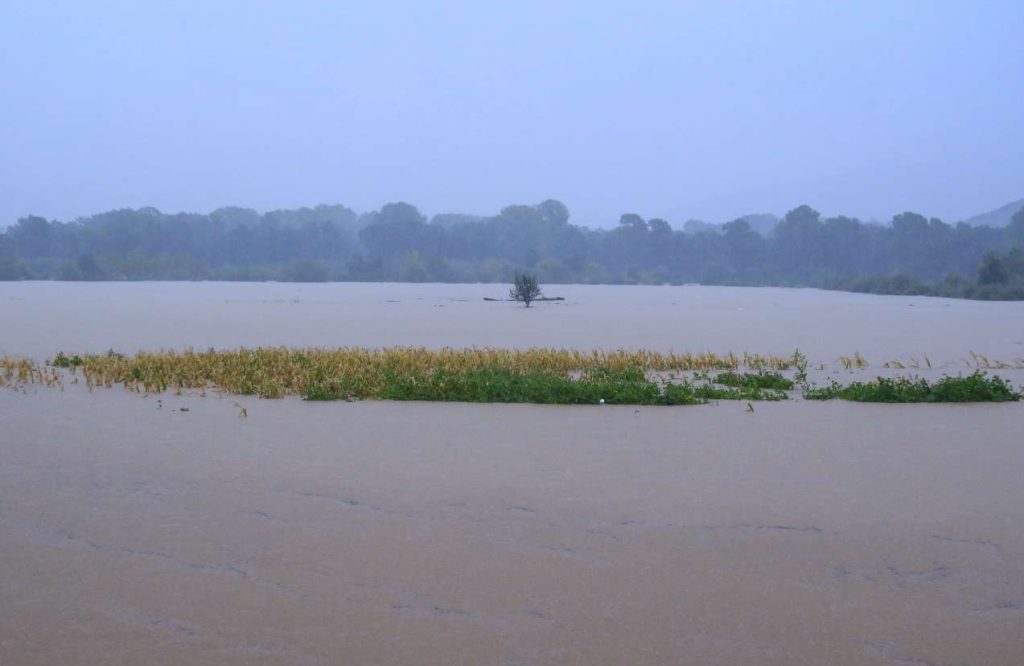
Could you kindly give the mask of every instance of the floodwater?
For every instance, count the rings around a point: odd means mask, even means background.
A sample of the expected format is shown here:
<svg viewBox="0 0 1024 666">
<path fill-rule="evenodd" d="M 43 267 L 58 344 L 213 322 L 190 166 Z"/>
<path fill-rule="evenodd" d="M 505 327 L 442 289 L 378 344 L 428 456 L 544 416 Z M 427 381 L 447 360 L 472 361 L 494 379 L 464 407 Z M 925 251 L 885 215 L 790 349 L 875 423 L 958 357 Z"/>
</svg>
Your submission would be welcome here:
<svg viewBox="0 0 1024 666">
<path fill-rule="evenodd" d="M 1024 406 L 1019 403 L 950 406 L 788 402 L 669 408 L 318 402 L 168 394 L 147 396 L 68 385 L 64 389 L 0 390 L 0 664 L 741 664 L 1016 665 L 1024 658 Z M 933 366 L 961 370 L 971 350 L 1008 363 L 1023 356 L 1024 305 L 825 293 L 809 290 L 641 287 L 549 287 L 567 300 L 530 309 L 481 300 L 502 295 L 502 287 L 437 285 L 25 284 L 0 284 L 0 352 L 45 358 L 57 352 L 278 344 L 300 345 L 551 346 L 791 353 L 798 346 L 814 362 L 833 368 L 837 356 L 858 351 L 876 367 L 885 359 L 929 359 Z"/>
<path fill-rule="evenodd" d="M 1004 360 L 1024 357 L 1024 303 L 983 302 L 919 297 L 887 297 L 803 289 L 710 287 L 666 287 L 549 285 L 547 295 L 564 297 L 566 301 L 541 303 L 528 310 L 515 303 L 485 302 L 483 297 L 507 298 L 507 285 L 210 283 L 108 283 L 0 282 L 0 353 L 50 357 L 58 351 L 129 351 L 160 348 L 228 348 L 276 345 L 303 346 L 551 347 L 769 353 L 788 355 L 798 348 L 816 363 L 859 352 L 872 361 L 929 357 L 933 362 L 958 361 L 973 351 Z"/>
</svg>

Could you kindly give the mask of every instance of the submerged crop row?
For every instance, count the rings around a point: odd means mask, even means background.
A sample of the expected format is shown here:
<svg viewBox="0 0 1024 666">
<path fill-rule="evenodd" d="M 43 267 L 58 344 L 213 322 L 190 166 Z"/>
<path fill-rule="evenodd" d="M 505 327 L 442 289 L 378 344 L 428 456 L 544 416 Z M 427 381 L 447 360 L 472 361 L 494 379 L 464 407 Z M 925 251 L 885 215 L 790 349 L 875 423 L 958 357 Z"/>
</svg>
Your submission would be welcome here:
<svg viewBox="0 0 1024 666">
<path fill-rule="evenodd" d="M 557 404 L 593 404 L 672 405 L 699 404 L 714 400 L 784 400 L 799 388 L 806 400 L 839 399 L 873 402 L 951 402 L 1020 400 L 1021 396 L 1006 380 L 977 371 L 966 377 L 944 377 L 932 383 L 920 378 L 879 378 L 873 381 L 818 387 L 807 381 L 806 360 L 798 351 L 790 357 L 752 355 L 668 354 L 640 351 L 590 352 L 550 349 L 509 350 L 493 349 L 309 349 L 259 348 L 224 351 L 139 353 L 129 357 L 118 353 L 76 355 L 57 354 L 47 365 L 0 356 L 0 384 L 17 385 L 33 384 L 62 385 L 66 374 L 91 388 L 119 385 L 137 392 L 213 390 L 270 398 L 296 395 L 308 400 L 368 399 Z"/>
<path fill-rule="evenodd" d="M 54 386 L 61 384 L 61 374 L 55 367 L 48 365 L 41 365 L 31 360 L 25 358 L 0 356 L 0 386 L 11 385 L 41 384 L 47 386 Z"/>
<path fill-rule="evenodd" d="M 538 348 L 525 350 L 392 348 L 371 350 L 359 348 L 319 349 L 256 348 L 225 351 L 139 353 L 130 357 L 114 353 L 76 356 L 57 354 L 51 365 L 80 370 L 89 386 L 120 384 L 150 392 L 172 389 L 198 389 L 214 387 L 240 394 L 273 397 L 288 395 L 316 396 L 331 393 L 340 397 L 375 398 L 393 394 L 397 385 L 420 384 L 439 372 L 443 376 L 488 372 L 517 377 L 557 377 L 582 379 L 584 375 L 600 372 L 616 373 L 638 369 L 643 373 L 661 373 L 744 369 L 776 372 L 790 368 L 800 358 L 754 355 L 681 354 L 640 351 L 582 351 Z"/>
</svg>

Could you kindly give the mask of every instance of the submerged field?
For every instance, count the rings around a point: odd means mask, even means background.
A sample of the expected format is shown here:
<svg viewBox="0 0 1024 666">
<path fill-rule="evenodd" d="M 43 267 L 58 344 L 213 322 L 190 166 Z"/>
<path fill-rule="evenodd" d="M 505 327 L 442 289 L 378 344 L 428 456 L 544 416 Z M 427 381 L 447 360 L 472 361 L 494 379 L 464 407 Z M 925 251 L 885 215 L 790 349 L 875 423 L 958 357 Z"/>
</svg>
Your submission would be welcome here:
<svg viewBox="0 0 1024 666">
<path fill-rule="evenodd" d="M 0 391 L 0 580 L 0 663 L 16 665 L 161 663 L 290 665 L 328 663 L 659 665 L 669 663 L 888 666 L 894 663 L 1018 666 L 1024 618 L 1024 454 L 1019 444 L 1022 403 L 918 406 L 793 401 L 758 403 L 753 414 L 740 402 L 691 409 L 365 401 L 334 403 L 241 399 L 249 417 L 239 418 L 234 397 L 163 394 L 158 397 L 69 385 L 63 390 Z"/>
<path fill-rule="evenodd" d="M 1017 665 L 1024 650 L 1024 449 L 1019 442 L 1024 403 L 875 404 L 858 400 L 1002 399 L 1024 385 L 1024 306 L 767 289 L 558 287 L 567 301 L 530 308 L 483 302 L 494 287 L 472 285 L 34 284 L 0 286 L 0 522 L 0 663 L 14 666 L 159 663 L 224 664 L 414 663 L 419 664 L 650 664 Z M 612 405 L 616 399 L 660 396 L 666 383 L 721 392 L 703 408 Z M 580 405 L 497 404 L 536 391 Z M 721 397 L 755 389 L 788 398 L 758 402 Z M 434 401 L 459 395 L 492 403 Z"/>
<path fill-rule="evenodd" d="M 916 358 L 924 370 L 930 360 L 935 369 L 963 370 L 972 350 L 1003 361 L 1024 358 L 1024 303 L 979 302 L 925 297 L 891 297 L 800 289 L 710 287 L 657 287 L 545 285 L 547 293 L 567 299 L 526 309 L 515 304 L 485 302 L 483 298 L 507 295 L 506 285 L 387 284 L 165 283 L 0 283 L 0 354 L 45 360 L 59 351 L 101 353 L 112 349 L 129 355 L 142 350 L 231 349 L 264 346 L 297 348 L 484 347 L 676 351 L 711 352 L 720 355 L 746 350 L 786 357 L 799 348 L 813 366 L 858 352 L 876 368 L 895 358 L 908 365 Z"/>
<path fill-rule="evenodd" d="M 691 405 L 717 400 L 785 400 L 796 390 L 809 400 L 842 399 L 863 402 L 1002 402 L 1022 399 L 1010 382 L 977 369 L 968 375 L 944 376 L 933 382 L 914 376 L 883 377 L 841 385 L 835 378 L 822 388 L 809 381 L 807 359 L 798 351 L 787 358 L 765 355 L 667 354 L 643 351 L 589 352 L 548 349 L 509 350 L 396 348 L 379 350 L 259 348 L 230 351 L 136 353 L 130 357 L 119 353 L 69 355 L 61 352 L 42 365 L 28 359 L 0 357 L 0 384 L 17 388 L 29 384 L 63 387 L 66 381 L 78 384 L 80 377 L 88 388 L 120 386 L 137 393 L 159 393 L 169 390 L 223 391 L 272 399 L 295 394 L 306 400 L 320 401 L 361 399 L 554 404 Z M 839 359 L 845 367 L 867 367 L 867 362 L 858 355 Z M 1014 367 L 1000 362 L 998 368 Z"/>
</svg>

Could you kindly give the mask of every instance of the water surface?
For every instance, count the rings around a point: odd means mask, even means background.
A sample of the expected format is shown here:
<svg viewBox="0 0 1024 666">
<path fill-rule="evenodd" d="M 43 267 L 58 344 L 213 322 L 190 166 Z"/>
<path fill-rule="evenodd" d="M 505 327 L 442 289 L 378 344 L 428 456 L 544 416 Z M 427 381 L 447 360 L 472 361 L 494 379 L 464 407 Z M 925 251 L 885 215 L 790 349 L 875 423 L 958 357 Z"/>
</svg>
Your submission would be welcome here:
<svg viewBox="0 0 1024 666">
<path fill-rule="evenodd" d="M 1000 359 L 1024 358 L 1024 303 L 984 302 L 918 297 L 890 297 L 808 289 L 547 285 L 547 294 L 566 297 L 564 302 L 541 303 L 528 310 L 518 304 L 485 302 L 483 297 L 507 297 L 506 285 L 209 283 L 77 283 L 21 282 L 0 284 L 0 352 L 48 357 L 60 350 L 88 351 L 255 346 L 466 346 L 583 348 L 772 353 L 790 355 L 797 347 L 814 360 L 827 362 L 858 351 L 870 360 L 929 357 L 933 362 L 956 361 L 975 351 Z"/>
<path fill-rule="evenodd" d="M 273 401 L 226 396 L 140 395 L 68 384 L 63 389 L 0 390 L 0 664 L 669 664 L 1019 664 L 1024 645 L 1024 449 L 1020 438 L 1023 405 L 877 405 L 789 402 L 666 408 Z M 568 300 L 529 309 L 481 300 L 501 287 L 432 285 L 58 284 L 0 284 L 0 348 L 44 359 L 55 351 L 290 345 L 560 346 L 790 353 L 796 345 L 834 373 L 836 356 L 859 351 L 870 360 L 929 356 L 935 364 L 960 369 L 969 349 L 1002 359 L 1018 358 L 1024 322 L 1021 305 L 767 289 L 550 287 Z"/>
</svg>

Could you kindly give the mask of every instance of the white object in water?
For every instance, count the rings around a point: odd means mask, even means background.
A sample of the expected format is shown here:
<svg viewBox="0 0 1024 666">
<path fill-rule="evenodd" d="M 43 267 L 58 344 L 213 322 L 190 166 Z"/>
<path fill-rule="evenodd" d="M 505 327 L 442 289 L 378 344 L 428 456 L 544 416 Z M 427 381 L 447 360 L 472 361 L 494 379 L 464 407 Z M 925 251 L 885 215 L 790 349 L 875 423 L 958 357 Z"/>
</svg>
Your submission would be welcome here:
<svg viewBox="0 0 1024 666">
<path fill-rule="evenodd" d="M 603 405 L 604 403 L 605 405 L 605 400 L 603 399 L 599 399 L 598 403 Z"/>
</svg>

